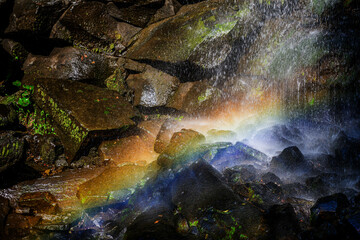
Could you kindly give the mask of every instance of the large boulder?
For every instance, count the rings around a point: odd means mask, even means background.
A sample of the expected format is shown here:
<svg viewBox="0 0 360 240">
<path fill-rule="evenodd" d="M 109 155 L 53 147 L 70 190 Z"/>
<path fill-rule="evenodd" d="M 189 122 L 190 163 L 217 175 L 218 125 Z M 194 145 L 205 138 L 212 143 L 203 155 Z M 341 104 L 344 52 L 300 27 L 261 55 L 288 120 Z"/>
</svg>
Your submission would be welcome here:
<svg viewBox="0 0 360 240">
<path fill-rule="evenodd" d="M 96 52 L 100 52 L 118 55 L 127 45 L 129 41 L 140 29 L 124 22 L 119 22 L 109 15 L 109 11 L 106 4 L 94 1 L 92 2 L 85 2 L 74 5 L 65 12 L 54 26 L 51 32 L 50 38 L 61 39 L 78 46 L 87 48 Z M 113 5 L 112 7 L 117 7 Z"/>
<path fill-rule="evenodd" d="M 296 146 L 292 146 L 292 147 L 285 148 L 278 156 L 272 158 L 271 162 L 270 163 L 270 169 L 271 169 L 276 173 L 286 174 L 290 172 L 294 173 L 299 171 L 302 172 L 310 169 L 310 165 L 306 160 L 301 152 Z"/>
<path fill-rule="evenodd" d="M 130 164 L 117 167 L 110 167 L 104 170 L 105 171 L 95 178 L 88 181 L 80 185 L 78 189 L 77 195 L 81 202 L 84 208 L 88 208 L 110 204 L 112 203 L 125 201 L 134 191 L 137 185 L 140 184 L 147 171 L 147 167 L 133 164 Z"/>
<path fill-rule="evenodd" d="M 28 81 L 29 85 L 35 86 L 33 97 L 36 105 L 50 117 L 51 125 L 53 125 L 56 133 L 59 137 L 63 144 L 70 162 L 75 157 L 80 148 L 84 147 L 90 139 L 99 136 L 110 135 L 114 135 L 134 124 L 130 118 L 135 116 L 132 106 L 125 100 L 117 92 L 74 81 L 66 80 L 42 79 Z"/>
<path fill-rule="evenodd" d="M 23 66 L 25 77 L 30 79 L 37 78 L 66 79 L 64 80 L 88 81 L 91 83 L 102 86 L 105 85 L 104 80 L 111 75 L 112 75 L 117 67 L 116 63 L 116 59 L 97 54 L 92 52 L 72 47 L 67 47 L 63 48 L 56 48 L 51 52 L 49 56 L 34 55 L 30 54 L 26 60 Z"/>
<path fill-rule="evenodd" d="M 178 164 L 185 160 L 197 151 L 197 149 L 201 144 L 205 142 L 205 136 L 200 133 L 196 131 L 189 129 L 182 129 L 181 131 L 175 132 L 171 138 L 170 143 L 158 158 L 156 163 L 162 167 L 170 167 L 176 164 Z"/>
<path fill-rule="evenodd" d="M 241 36 L 251 35 L 256 27 L 260 25 L 262 21 L 257 14 L 251 14 L 251 4 L 234 2 L 223 0 L 221 1 L 207 1 L 187 6 L 182 7 L 176 15 L 151 25 L 143 30 L 136 36 L 136 40 L 127 51 L 125 56 L 132 59 L 141 60 L 159 61 L 171 63 L 175 63 L 189 61 L 193 64 L 206 68 L 210 68 L 221 64 L 226 58 L 231 51 L 234 41 Z"/>
</svg>

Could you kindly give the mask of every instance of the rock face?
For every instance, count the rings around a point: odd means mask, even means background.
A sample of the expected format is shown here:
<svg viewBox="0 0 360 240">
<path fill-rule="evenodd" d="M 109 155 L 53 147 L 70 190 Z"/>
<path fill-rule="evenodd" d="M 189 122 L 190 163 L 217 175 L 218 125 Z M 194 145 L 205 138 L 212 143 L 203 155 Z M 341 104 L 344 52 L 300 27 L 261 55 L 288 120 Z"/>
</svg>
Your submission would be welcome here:
<svg viewBox="0 0 360 240">
<path fill-rule="evenodd" d="M 172 137 L 169 144 L 161 155 L 158 157 L 157 162 L 159 166 L 165 167 L 169 167 L 177 163 L 181 162 L 181 159 L 185 157 L 189 157 L 200 144 L 205 142 L 205 137 L 200 133 L 190 129 L 183 129 L 179 132 L 175 132 Z"/>
<path fill-rule="evenodd" d="M 24 140 L 20 138 L 16 137 L 15 133 L 11 132 L 7 132 L 0 134 L 0 144 L 1 148 L 0 157 L 0 173 L 8 168 L 13 165 L 20 161 L 23 155 L 24 151 Z"/>
<path fill-rule="evenodd" d="M 10 105 L 0 104 L 0 129 L 9 129 L 14 126 L 17 120 L 16 113 L 15 109 Z"/>
<path fill-rule="evenodd" d="M 270 164 L 270 168 L 274 170 L 276 172 L 288 171 L 289 172 L 304 171 L 304 170 L 309 168 L 309 164 L 308 164 L 300 150 L 295 146 L 285 148 L 278 157 L 273 157 Z"/>
<path fill-rule="evenodd" d="M 61 17 L 52 30 L 50 38 L 61 39 L 97 52 L 102 52 L 106 53 L 119 54 L 124 49 L 131 37 L 137 33 L 140 29 L 124 22 L 118 22 L 108 14 L 108 8 L 104 3 L 92 1 L 94 2 L 84 2 L 73 6 L 66 11 Z"/>
<path fill-rule="evenodd" d="M 14 4 L 13 12 L 10 18 L 10 23 L 5 32 L 8 33 L 20 33 L 24 34 L 28 33 L 33 32 L 39 36 L 45 37 L 50 31 L 52 26 L 57 20 L 68 5 L 68 3 L 63 1 L 40 1 L 36 2 L 25 0 L 17 0 Z"/>
<path fill-rule="evenodd" d="M 207 1 L 192 5 L 183 7 L 175 16 L 149 26 L 140 32 L 135 43 L 127 50 L 126 57 L 138 60 L 147 60 L 174 63 L 186 61 L 196 64 L 205 68 L 210 68 L 218 65 L 224 61 L 231 50 L 233 43 L 240 33 L 244 35 L 252 33 L 253 23 L 260 23 L 262 22 L 253 15 L 250 19 L 250 10 L 248 5 L 244 3 L 239 5 L 235 2 L 232 6 L 230 2 L 224 1 Z M 212 57 L 217 55 L 217 59 Z"/>
<path fill-rule="evenodd" d="M 143 166 L 133 165 L 123 165 L 125 166 L 107 168 L 105 171 L 95 178 L 88 181 L 79 186 L 78 190 L 77 195 L 84 207 L 89 208 L 97 206 L 101 206 L 112 203 L 124 201 L 133 193 L 136 186 L 142 179 L 145 175 L 147 168 Z"/>
<path fill-rule="evenodd" d="M 134 106 L 139 105 L 147 107 L 165 106 L 171 96 L 180 83 L 178 79 L 168 74 L 158 70 L 146 64 L 144 71 L 142 73 L 129 75 L 126 81 L 128 85 L 134 92 Z"/>
<path fill-rule="evenodd" d="M 215 106 L 222 102 L 222 92 L 218 88 L 214 87 L 203 81 L 197 82 L 189 82 L 181 84 L 169 101 L 166 107 L 171 107 L 176 109 L 181 110 L 194 115 L 206 115 L 211 113 L 216 110 Z"/>
<path fill-rule="evenodd" d="M 108 134 L 115 135 L 117 131 L 135 124 L 130 118 L 135 116 L 134 112 L 130 104 L 121 97 L 117 92 L 73 81 L 64 80 L 38 79 L 35 81 L 28 81 L 35 86 L 34 93 L 34 99 L 37 106 L 51 117 L 51 123 L 55 128 L 56 133 L 59 137 L 63 144 L 70 161 L 75 157 L 78 151 L 88 139 L 99 135 Z"/>
<path fill-rule="evenodd" d="M 116 60 L 111 58 L 88 51 L 72 47 L 67 47 L 63 48 L 55 48 L 49 56 L 29 55 L 24 64 L 23 68 L 25 75 L 25 79 L 42 78 L 73 80 L 79 81 L 80 80 L 87 81 L 102 86 L 104 85 L 104 80 L 112 74 L 116 68 Z"/>
</svg>

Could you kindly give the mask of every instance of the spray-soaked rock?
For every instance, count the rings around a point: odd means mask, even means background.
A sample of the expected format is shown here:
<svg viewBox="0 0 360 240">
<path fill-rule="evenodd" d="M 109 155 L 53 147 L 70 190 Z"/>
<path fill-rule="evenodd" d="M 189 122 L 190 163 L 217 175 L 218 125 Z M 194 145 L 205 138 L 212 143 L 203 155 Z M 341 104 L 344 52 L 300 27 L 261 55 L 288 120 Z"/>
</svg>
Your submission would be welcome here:
<svg viewBox="0 0 360 240">
<path fill-rule="evenodd" d="M 43 111 L 50 116 L 51 123 L 54 127 L 56 132 L 63 144 L 69 161 L 73 160 L 77 153 L 81 148 L 86 146 L 88 140 L 99 136 L 112 135 L 117 135 L 121 131 L 134 124 L 130 118 L 135 116 L 134 111 L 129 103 L 120 96 L 117 92 L 73 81 L 65 80 L 37 79 L 35 82 L 29 81 L 29 84 L 34 84 L 35 88 L 33 96 L 36 104 Z"/>
<path fill-rule="evenodd" d="M 140 29 L 124 22 L 118 22 L 108 14 L 108 6 L 103 3 L 93 1 L 95 2 L 84 2 L 73 6 L 66 11 L 52 29 L 50 37 L 56 39 L 61 39 L 76 45 L 85 47 L 96 52 L 119 54 L 124 49 L 128 42 Z M 113 9 L 117 7 L 112 4 Z"/>
<path fill-rule="evenodd" d="M 134 105 L 139 105 L 147 107 L 165 106 L 171 96 L 179 84 L 179 80 L 175 77 L 147 65 L 144 72 L 137 74 L 133 74 L 129 75 L 126 81 L 128 85 L 134 92 Z"/>
<path fill-rule="evenodd" d="M 274 184 L 282 185 L 282 182 L 280 178 L 273 173 L 269 172 L 266 173 L 261 176 L 261 182 L 266 183 L 264 184 L 271 182 L 276 183 Z"/>
<path fill-rule="evenodd" d="M 210 68 L 221 64 L 226 58 L 231 51 L 235 39 L 242 35 L 251 34 L 256 25 L 261 24 L 261 20 L 255 15 L 250 15 L 250 6 L 246 4 L 231 3 L 226 1 L 207 1 L 188 6 L 183 7 L 175 16 L 151 25 L 140 32 L 136 38 L 136 42 L 130 47 L 126 54 L 126 57 L 138 60 L 146 60 L 167 62 L 172 63 L 183 62 L 188 60 L 192 63 L 205 68 Z"/>
<path fill-rule="evenodd" d="M 165 167 L 169 167 L 173 165 L 173 164 L 177 164 L 188 157 L 190 157 L 192 153 L 195 153 L 197 148 L 201 144 L 205 142 L 205 137 L 200 133 L 190 129 L 182 129 L 181 131 L 175 132 L 171 138 L 170 143 L 159 157 L 158 156 L 157 162 L 159 166 Z"/>
<path fill-rule="evenodd" d="M 333 147 L 335 151 L 335 158 L 339 168 L 343 171 L 349 171 L 360 170 L 360 140 L 358 139 L 352 138 L 347 136 L 344 132 L 340 132 L 337 136 L 333 143 Z"/>
<path fill-rule="evenodd" d="M 5 39 L 2 41 L 2 45 L 4 49 L 12 58 L 12 59 L 21 64 L 23 64 L 27 57 L 29 53 L 24 47 L 24 46 L 17 42 L 10 39 Z"/>
<path fill-rule="evenodd" d="M 24 140 L 16 136 L 17 135 L 13 132 L 5 132 L 1 134 L 0 135 L 0 172 L 2 172 L 11 166 L 19 162 L 21 159 L 23 155 L 24 149 Z"/>
<path fill-rule="evenodd" d="M 116 59 L 97 54 L 92 52 L 72 47 L 67 47 L 63 48 L 55 48 L 49 56 L 34 55 L 30 54 L 24 63 L 23 68 L 25 75 L 25 79 L 42 78 L 46 78 L 82 81 L 87 81 L 90 83 L 100 86 L 104 86 L 104 80 L 111 75 L 112 75 L 116 68 Z"/>
<path fill-rule="evenodd" d="M 78 190 L 77 195 L 84 207 L 91 207 L 100 206 L 117 202 L 125 201 L 127 196 L 128 197 L 133 193 L 136 186 L 142 179 L 145 175 L 147 169 L 145 166 L 133 165 L 126 165 L 118 167 L 111 167 L 106 169 L 105 171 L 95 178 L 88 181 L 79 186 Z"/>
<path fill-rule="evenodd" d="M 218 88 L 211 86 L 207 83 L 203 81 L 197 81 L 199 82 L 185 83 L 181 84 L 172 97 L 168 101 L 167 107 L 171 107 L 176 109 L 181 110 L 194 115 L 199 115 L 214 114 L 216 109 L 214 108 L 217 103 L 221 102 L 222 98 L 222 92 Z"/>
<path fill-rule="evenodd" d="M 179 131 L 183 128 L 183 124 L 181 124 L 181 122 L 171 119 L 167 119 L 161 126 L 161 127 L 156 137 L 156 139 L 154 145 L 154 151 L 158 153 L 162 153 L 166 148 L 170 142 L 171 138 L 175 132 Z"/>
<path fill-rule="evenodd" d="M 301 152 L 296 146 L 292 146 L 292 147 L 285 148 L 278 156 L 272 158 L 272 159 L 270 163 L 270 168 L 275 172 L 282 172 L 285 174 L 288 172 L 292 172 L 309 170 L 310 167 L 306 160 L 305 160 L 304 156 Z"/>
<path fill-rule="evenodd" d="M 259 167 L 267 165 L 268 156 L 265 154 L 241 142 L 237 142 L 234 146 L 230 146 L 230 147 L 222 149 L 216 153 L 215 157 L 209 162 L 217 169 L 222 171 L 226 168 L 231 167 L 238 165 L 245 165 L 249 164 L 256 165 Z"/>
<path fill-rule="evenodd" d="M 156 12 L 152 17 L 149 22 L 149 24 L 151 24 L 157 22 L 166 18 L 174 16 L 179 10 L 181 8 L 181 4 L 178 1 L 174 0 L 165 0 L 165 2 L 163 6 L 159 9 Z"/>
</svg>

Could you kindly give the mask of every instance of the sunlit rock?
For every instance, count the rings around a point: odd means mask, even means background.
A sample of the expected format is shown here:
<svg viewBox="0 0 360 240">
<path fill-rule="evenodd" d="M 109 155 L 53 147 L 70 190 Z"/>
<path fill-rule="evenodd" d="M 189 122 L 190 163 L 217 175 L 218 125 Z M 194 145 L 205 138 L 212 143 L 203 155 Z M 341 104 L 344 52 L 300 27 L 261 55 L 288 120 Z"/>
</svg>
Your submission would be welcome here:
<svg viewBox="0 0 360 240">
<path fill-rule="evenodd" d="M 171 138 L 175 132 L 179 131 L 185 126 L 180 122 L 182 121 L 177 121 L 173 119 L 167 119 L 161 126 L 156 136 L 156 139 L 154 145 L 154 151 L 158 153 L 162 153 L 166 148 L 169 145 Z"/>
<path fill-rule="evenodd" d="M 147 107 L 165 106 L 171 96 L 180 83 L 177 78 L 159 70 L 147 65 L 144 72 L 137 74 L 133 74 L 129 75 L 126 81 L 128 85 L 134 92 L 134 106 L 139 105 Z"/>
<path fill-rule="evenodd" d="M 133 193 L 135 188 L 141 181 L 145 175 L 147 171 L 147 167 L 138 165 L 131 164 L 133 165 L 125 165 L 117 167 L 108 167 L 105 171 L 95 178 L 88 181 L 79 186 L 78 190 L 77 195 L 81 202 L 83 206 L 87 208 L 92 207 L 124 201 Z"/>
<path fill-rule="evenodd" d="M 144 166 L 153 161 L 157 158 L 158 154 L 154 152 L 153 147 L 152 141 L 148 140 L 149 136 L 142 136 L 136 135 L 122 138 L 115 140 L 103 142 L 99 148 L 100 154 L 103 161 L 111 161 L 120 166 L 124 164 L 136 164 Z"/>
<path fill-rule="evenodd" d="M 34 55 L 30 54 L 26 60 L 23 66 L 25 77 L 25 79 L 42 78 L 46 78 L 70 80 L 83 80 L 100 86 L 104 85 L 104 80 L 112 74 L 116 68 L 116 59 L 97 54 L 92 52 L 72 47 L 67 47 L 63 48 L 55 48 L 49 56 Z"/>
<path fill-rule="evenodd" d="M 24 139 L 17 137 L 15 133 L 13 132 L 7 132 L 0 134 L 0 172 L 2 172 L 9 168 L 11 166 L 19 162 L 21 159 L 23 155 L 24 151 Z"/>
<path fill-rule="evenodd" d="M 128 41 L 141 29 L 124 22 L 118 22 L 108 14 L 108 7 L 103 3 L 93 1 L 95 2 L 85 2 L 74 5 L 65 12 L 54 26 L 51 32 L 50 38 L 64 40 L 77 46 L 84 47 L 95 52 L 99 52 L 107 54 L 114 54 L 119 55 L 128 43 Z M 114 4 L 113 7 L 117 8 Z"/>
<path fill-rule="evenodd" d="M 218 88 L 211 86 L 205 82 L 199 81 L 200 82 L 186 83 L 181 84 L 172 97 L 168 101 L 167 107 L 171 107 L 176 109 L 181 110 L 194 115 L 207 115 L 214 114 L 217 109 L 216 108 L 217 105 L 222 102 L 222 92 Z"/>
<path fill-rule="evenodd" d="M 117 92 L 73 81 L 65 80 L 38 79 L 35 81 L 28 81 L 35 86 L 33 96 L 36 104 L 44 113 L 49 115 L 51 123 L 54 127 L 65 148 L 66 153 L 70 161 L 74 158 L 81 147 L 84 147 L 89 139 L 99 136 L 110 135 L 115 135 L 134 124 L 130 118 L 135 116 L 132 106 L 120 96 Z"/>
<path fill-rule="evenodd" d="M 175 132 L 172 136 L 169 144 L 158 158 L 157 161 L 158 165 L 165 167 L 170 167 L 175 164 L 179 163 L 185 158 L 190 156 L 197 148 L 201 144 L 205 142 L 205 136 L 200 133 L 196 131 L 189 129 L 182 129 L 181 131 Z"/>
<path fill-rule="evenodd" d="M 228 130 L 222 130 L 212 129 L 208 131 L 206 136 L 208 141 L 227 142 L 231 141 L 236 138 L 237 134 L 235 132 Z"/>
<path fill-rule="evenodd" d="M 50 192 L 34 192 L 32 193 L 26 193 L 22 194 L 17 202 L 19 207 L 22 208 L 29 208 L 31 212 L 40 213 L 51 214 L 55 214 L 61 211 L 58 206 L 56 199 Z"/>
</svg>

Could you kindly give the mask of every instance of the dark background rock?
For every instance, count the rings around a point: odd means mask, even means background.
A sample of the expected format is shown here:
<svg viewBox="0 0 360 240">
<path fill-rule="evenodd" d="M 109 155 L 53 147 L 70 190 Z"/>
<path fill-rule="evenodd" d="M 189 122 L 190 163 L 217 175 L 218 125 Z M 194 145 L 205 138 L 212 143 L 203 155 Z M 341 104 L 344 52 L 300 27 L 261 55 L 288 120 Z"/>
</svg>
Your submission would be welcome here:
<svg viewBox="0 0 360 240">
<path fill-rule="evenodd" d="M 23 156 L 24 150 L 24 140 L 16 135 L 16 133 L 12 132 L 5 132 L 0 135 L 1 156 L 0 159 L 0 173 L 4 171 L 10 167 L 21 161 Z"/>
</svg>

